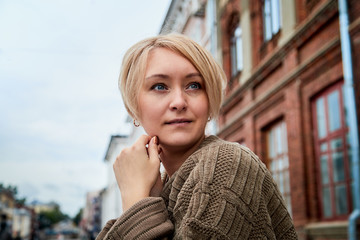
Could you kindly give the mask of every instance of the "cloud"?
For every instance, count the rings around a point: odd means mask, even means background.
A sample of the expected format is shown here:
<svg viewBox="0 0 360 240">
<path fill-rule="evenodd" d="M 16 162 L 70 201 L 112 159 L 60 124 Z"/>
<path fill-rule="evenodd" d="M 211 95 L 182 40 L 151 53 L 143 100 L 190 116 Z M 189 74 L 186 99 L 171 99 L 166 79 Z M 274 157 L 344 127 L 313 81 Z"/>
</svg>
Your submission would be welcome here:
<svg viewBox="0 0 360 240">
<path fill-rule="evenodd" d="M 0 136 L 0 182 L 18 186 L 20 195 L 26 196 L 28 200 L 57 201 L 65 211 L 71 215 L 75 214 L 79 208 L 85 204 L 85 195 L 87 191 L 99 190 L 105 186 L 107 178 L 103 158 L 111 135 L 129 132 L 125 123 L 126 115 L 117 86 L 117 82 L 122 56 L 128 47 L 141 39 L 157 34 L 160 28 L 168 7 L 170 0 L 137 0 L 131 1 L 105 0 L 56 0 L 52 1 L 42 0 L 24 0 L 20 1 L 4 0 L 0 2 L 0 30 L 2 34 L 0 40 Z"/>
</svg>

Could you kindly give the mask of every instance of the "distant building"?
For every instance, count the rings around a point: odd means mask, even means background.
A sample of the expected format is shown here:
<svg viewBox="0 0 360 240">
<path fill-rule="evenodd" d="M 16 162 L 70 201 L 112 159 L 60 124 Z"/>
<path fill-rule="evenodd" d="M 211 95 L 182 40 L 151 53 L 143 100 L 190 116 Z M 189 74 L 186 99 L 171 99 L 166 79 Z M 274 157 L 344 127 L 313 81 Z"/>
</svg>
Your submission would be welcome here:
<svg viewBox="0 0 360 240">
<path fill-rule="evenodd" d="M 40 214 L 38 213 L 52 211 L 59 208 L 59 206 L 58 204 L 54 202 L 50 202 L 46 203 L 38 201 L 39 200 L 33 200 L 28 206 L 34 209 L 35 213 Z"/>
<path fill-rule="evenodd" d="M 13 217 L 14 211 L 16 204 L 13 192 L 9 191 L 6 190 L 8 189 L 2 188 L 0 190 L 0 207 L 1 227 L 1 235 L 6 236 L 12 236 L 13 232 L 12 228 L 13 224 Z"/>
<path fill-rule="evenodd" d="M 352 110 L 346 105 L 344 93 L 344 76 L 340 32 L 338 1 L 329 0 L 172 0 L 160 33 L 177 32 L 186 34 L 209 50 L 224 68 L 228 81 L 225 98 L 217 126 L 217 135 L 224 139 L 246 145 L 258 155 L 270 170 L 282 193 L 299 235 L 300 239 L 346 239 L 349 217 L 355 204 L 353 174 L 351 161 L 353 149 L 349 140 L 349 129 L 348 120 L 350 111 L 356 114 L 359 127 L 360 113 L 360 8 L 360 0 L 347 0 L 349 15 L 349 27 L 346 31 L 349 35 L 350 39 L 354 84 L 356 107 Z"/>
<path fill-rule="evenodd" d="M 33 233 L 35 217 L 35 213 L 30 208 L 26 207 L 18 207 L 13 210 L 12 225 L 12 236 L 15 237 L 19 237 L 22 239 L 30 239 L 30 238 Z"/>
<path fill-rule="evenodd" d="M 14 192 L 6 188 L 0 188 L 0 212 L 2 224 L 2 228 L 6 226 L 6 231 L 13 237 L 20 237 L 23 239 L 30 239 L 35 233 L 37 225 L 36 224 L 36 215 L 34 211 L 30 207 L 20 204 L 18 204 L 15 198 Z"/>
<path fill-rule="evenodd" d="M 88 239 L 95 239 L 98 234 L 101 230 L 101 200 L 102 202 L 101 195 L 100 196 L 101 191 L 95 191 L 91 192 L 88 192 L 86 196 L 86 204 L 83 211 L 80 226 L 82 230 Z"/>
<path fill-rule="evenodd" d="M 16 204 L 15 199 L 13 193 L 9 191 L 1 190 L 0 193 L 0 214 L 6 214 L 8 218 L 11 218 L 13 209 L 15 208 Z"/>
</svg>

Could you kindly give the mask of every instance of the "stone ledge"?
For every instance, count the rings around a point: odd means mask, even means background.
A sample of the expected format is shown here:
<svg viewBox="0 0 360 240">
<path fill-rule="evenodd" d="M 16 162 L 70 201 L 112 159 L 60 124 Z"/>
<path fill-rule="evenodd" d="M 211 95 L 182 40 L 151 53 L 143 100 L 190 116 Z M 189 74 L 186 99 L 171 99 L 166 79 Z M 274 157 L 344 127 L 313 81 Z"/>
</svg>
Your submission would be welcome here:
<svg viewBox="0 0 360 240">
<path fill-rule="evenodd" d="M 320 239 L 347 239 L 348 223 L 348 221 L 338 221 L 336 222 L 331 222 L 313 223 L 306 225 L 304 229 L 306 234 L 311 240 Z"/>
</svg>

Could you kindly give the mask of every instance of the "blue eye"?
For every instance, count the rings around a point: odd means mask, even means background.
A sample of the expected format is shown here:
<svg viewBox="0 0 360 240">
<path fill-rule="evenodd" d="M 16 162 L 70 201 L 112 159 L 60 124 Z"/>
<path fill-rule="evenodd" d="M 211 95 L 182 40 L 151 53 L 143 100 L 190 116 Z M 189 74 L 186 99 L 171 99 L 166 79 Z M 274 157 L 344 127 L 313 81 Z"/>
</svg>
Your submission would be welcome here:
<svg viewBox="0 0 360 240">
<path fill-rule="evenodd" d="M 201 89 L 202 88 L 200 83 L 195 82 L 190 84 L 189 84 L 188 88 L 191 89 Z"/>
<path fill-rule="evenodd" d="M 166 87 L 162 84 L 156 84 L 150 88 L 154 90 L 161 91 L 166 90 Z"/>
</svg>

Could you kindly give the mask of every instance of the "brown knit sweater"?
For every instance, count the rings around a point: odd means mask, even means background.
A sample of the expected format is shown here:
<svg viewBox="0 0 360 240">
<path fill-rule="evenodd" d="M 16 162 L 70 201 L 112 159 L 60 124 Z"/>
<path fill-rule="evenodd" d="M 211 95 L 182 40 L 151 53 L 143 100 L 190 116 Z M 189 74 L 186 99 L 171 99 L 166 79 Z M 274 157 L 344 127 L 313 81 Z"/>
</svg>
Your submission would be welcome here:
<svg viewBox="0 0 360 240">
<path fill-rule="evenodd" d="M 252 151 L 238 144 L 226 142 L 214 136 L 206 138 L 197 151 L 191 155 L 165 185 L 161 197 L 150 197 L 142 200 L 134 205 L 116 220 L 110 220 L 96 239 L 224 239 L 298 239 L 290 216 L 286 209 L 284 202 L 269 172 L 264 165 Z"/>
</svg>

